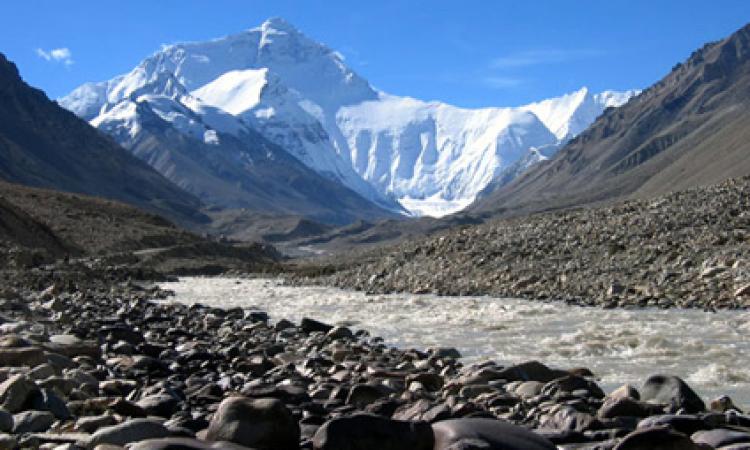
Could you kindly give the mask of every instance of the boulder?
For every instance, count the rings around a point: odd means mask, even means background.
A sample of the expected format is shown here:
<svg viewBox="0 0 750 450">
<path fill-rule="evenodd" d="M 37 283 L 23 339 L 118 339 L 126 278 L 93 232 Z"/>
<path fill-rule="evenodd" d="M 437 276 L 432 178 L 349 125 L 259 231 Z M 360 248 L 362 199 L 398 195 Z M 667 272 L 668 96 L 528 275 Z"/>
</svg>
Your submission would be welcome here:
<svg viewBox="0 0 750 450">
<path fill-rule="evenodd" d="M 300 323 L 300 329 L 306 333 L 319 332 L 326 334 L 331 331 L 335 327 L 316 320 L 308 318 L 303 318 Z"/>
<path fill-rule="evenodd" d="M 147 396 L 136 402 L 136 405 L 143 409 L 148 415 L 170 418 L 179 408 L 179 401 L 173 396 L 166 394 L 157 394 L 155 395 Z"/>
<path fill-rule="evenodd" d="M 438 422 L 432 425 L 435 439 L 434 450 L 483 449 L 524 450 L 555 450 L 556 446 L 549 440 L 522 427 L 494 419 L 476 418 L 467 418 L 463 419 L 455 419 Z"/>
<path fill-rule="evenodd" d="M 433 450 L 434 440 L 432 428 L 426 422 L 411 422 L 394 420 L 368 414 L 359 414 L 352 416 L 336 418 L 327 422 L 317 430 L 313 438 L 313 448 L 317 450 Z"/>
<path fill-rule="evenodd" d="M 173 438 L 151 439 L 145 440 L 128 446 L 128 450 L 253 450 L 246 447 L 233 443 L 224 441 L 214 442 L 210 442 L 189 438 L 171 437 Z"/>
<path fill-rule="evenodd" d="M 0 366 L 5 367 L 34 367 L 46 363 L 47 360 L 43 350 L 37 347 L 21 347 L 19 348 L 0 348 Z"/>
<path fill-rule="evenodd" d="M 504 379 L 508 381 L 536 381 L 546 383 L 569 374 L 564 371 L 551 369 L 545 365 L 537 361 L 530 361 L 519 364 L 500 370 L 497 374 L 497 379 Z"/>
<path fill-rule="evenodd" d="M 295 450 L 299 447 L 300 431 L 299 425 L 290 412 L 280 400 L 272 398 L 251 399 L 243 397 L 230 397 L 221 402 L 210 423 L 205 436 L 207 440 L 220 441 L 227 441 L 262 450 Z"/>
<path fill-rule="evenodd" d="M 671 405 L 670 406 L 673 413 L 681 409 L 688 413 L 696 413 L 705 411 L 705 405 L 701 398 L 680 378 L 675 376 L 655 375 L 648 378 L 640 391 L 642 401 Z"/>
<path fill-rule="evenodd" d="M 0 384 L 0 402 L 3 408 L 12 413 L 20 412 L 32 395 L 39 395 L 39 390 L 35 383 L 23 375 L 15 375 Z"/>
<path fill-rule="evenodd" d="M 41 432 L 47 431 L 55 421 L 55 416 L 51 413 L 47 411 L 24 411 L 13 416 L 13 433 L 15 434 Z"/>
<path fill-rule="evenodd" d="M 92 449 L 98 445 L 103 444 L 110 444 L 123 446 L 130 443 L 143 441 L 144 440 L 168 437 L 172 434 L 159 420 L 151 419 L 132 419 L 117 425 L 101 428 L 91 435 L 87 443 L 87 448 Z"/>
<path fill-rule="evenodd" d="M 738 444 L 750 444 L 750 433 L 725 429 L 718 429 L 695 432 L 690 438 L 697 444 L 706 444 L 711 446 L 717 448 Z"/>
<path fill-rule="evenodd" d="M 618 443 L 614 450 L 701 450 L 687 435 L 678 432 L 668 427 L 660 427 L 662 426 L 643 429 L 639 429 L 630 433 Z"/>
</svg>

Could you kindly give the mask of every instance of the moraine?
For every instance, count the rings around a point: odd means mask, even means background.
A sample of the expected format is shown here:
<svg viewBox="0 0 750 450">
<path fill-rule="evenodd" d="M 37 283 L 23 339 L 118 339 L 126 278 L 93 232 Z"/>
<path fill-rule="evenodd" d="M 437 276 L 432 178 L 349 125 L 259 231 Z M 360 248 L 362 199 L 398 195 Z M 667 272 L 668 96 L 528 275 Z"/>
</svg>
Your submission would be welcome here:
<svg viewBox="0 0 750 450">
<path fill-rule="evenodd" d="M 683 377 L 706 401 L 726 393 L 741 407 L 750 407 L 750 377 L 745 370 L 750 364 L 750 342 L 745 338 L 750 329 L 750 312 L 726 311 L 707 313 L 695 310 L 603 309 L 568 306 L 558 303 L 544 303 L 484 297 L 440 297 L 429 295 L 372 295 L 330 288 L 284 286 L 279 279 L 197 278 L 186 277 L 177 282 L 163 283 L 161 287 L 175 292 L 174 301 L 222 307 L 256 308 L 268 312 L 272 320 L 288 319 L 296 321 L 308 317 L 335 324 L 347 324 L 383 337 L 388 344 L 400 347 L 457 347 L 467 363 L 492 359 L 503 365 L 535 359 L 560 368 L 588 367 L 596 374 L 603 389 L 608 392 L 625 382 L 639 386 L 650 374 L 663 373 Z"/>
</svg>

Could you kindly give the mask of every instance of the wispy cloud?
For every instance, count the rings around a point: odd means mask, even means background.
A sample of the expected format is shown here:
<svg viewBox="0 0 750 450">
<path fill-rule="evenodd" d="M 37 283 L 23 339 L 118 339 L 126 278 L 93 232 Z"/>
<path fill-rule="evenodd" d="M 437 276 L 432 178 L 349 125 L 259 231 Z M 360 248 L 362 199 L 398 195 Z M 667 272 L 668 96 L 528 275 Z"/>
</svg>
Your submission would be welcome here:
<svg viewBox="0 0 750 450">
<path fill-rule="evenodd" d="M 498 89 L 506 89 L 516 87 L 524 83 L 524 80 L 520 78 L 500 76 L 487 76 L 482 79 L 483 84 L 491 88 Z"/>
<path fill-rule="evenodd" d="M 490 66 L 495 69 L 501 69 L 518 68 L 539 65 L 557 64 L 585 59 L 603 55 L 602 50 L 590 49 L 535 49 L 516 52 L 496 58 L 491 61 Z"/>
<path fill-rule="evenodd" d="M 71 66 L 74 62 L 72 58 L 72 52 L 66 46 L 61 48 L 57 48 L 47 51 L 41 48 L 37 48 L 36 52 L 38 56 L 47 61 L 56 62 L 60 62 L 66 66 Z"/>
</svg>

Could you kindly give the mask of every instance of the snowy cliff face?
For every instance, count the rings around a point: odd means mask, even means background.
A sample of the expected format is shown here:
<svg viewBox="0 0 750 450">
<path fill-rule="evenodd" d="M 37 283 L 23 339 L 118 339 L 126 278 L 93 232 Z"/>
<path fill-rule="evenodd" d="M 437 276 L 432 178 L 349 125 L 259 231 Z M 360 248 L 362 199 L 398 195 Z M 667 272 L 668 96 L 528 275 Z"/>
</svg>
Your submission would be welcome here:
<svg viewBox="0 0 750 450">
<path fill-rule="evenodd" d="M 168 46 L 146 59 L 129 73 L 105 82 L 82 85 L 59 103 L 122 141 L 136 136 L 139 125 L 132 102 L 147 102 L 157 114 L 183 134 L 200 135 L 206 143 L 226 132 L 242 139 L 245 129 L 256 131 L 317 172 L 344 185 L 382 207 L 396 211 L 439 216 L 462 209 L 472 201 L 481 190 L 521 162 L 538 160 L 535 155 L 550 155 L 560 145 L 587 127 L 608 106 L 619 106 L 634 94 L 609 92 L 593 95 L 585 89 L 564 96 L 517 108 L 463 109 L 440 103 L 393 96 L 374 90 L 369 83 L 347 67 L 338 53 L 310 39 L 281 19 L 272 19 L 248 31 L 212 41 Z"/>
</svg>

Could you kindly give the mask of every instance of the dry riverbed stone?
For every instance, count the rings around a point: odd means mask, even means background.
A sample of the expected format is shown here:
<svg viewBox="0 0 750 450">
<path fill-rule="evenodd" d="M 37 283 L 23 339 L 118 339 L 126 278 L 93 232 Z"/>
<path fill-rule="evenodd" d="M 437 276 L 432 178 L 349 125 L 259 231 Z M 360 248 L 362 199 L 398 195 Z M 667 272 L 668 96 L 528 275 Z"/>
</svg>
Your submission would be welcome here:
<svg viewBox="0 0 750 450">
<path fill-rule="evenodd" d="M 221 402 L 210 423 L 205 435 L 207 440 L 218 441 L 227 441 L 254 448 L 258 450 L 295 450 L 299 447 L 300 429 L 292 414 L 280 400 L 271 398 L 252 399 L 238 396 L 228 398 Z"/>
</svg>

